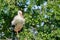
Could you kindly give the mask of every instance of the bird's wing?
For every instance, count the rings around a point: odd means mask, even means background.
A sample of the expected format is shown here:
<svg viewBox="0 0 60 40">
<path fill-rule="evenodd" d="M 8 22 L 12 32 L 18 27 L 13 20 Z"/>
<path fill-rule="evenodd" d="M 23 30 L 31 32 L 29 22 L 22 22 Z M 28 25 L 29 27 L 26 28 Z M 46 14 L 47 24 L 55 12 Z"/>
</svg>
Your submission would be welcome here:
<svg viewBox="0 0 60 40">
<path fill-rule="evenodd" d="M 13 19 L 11 23 L 12 25 L 16 25 L 16 21 L 18 17 L 17 14 Z"/>
</svg>

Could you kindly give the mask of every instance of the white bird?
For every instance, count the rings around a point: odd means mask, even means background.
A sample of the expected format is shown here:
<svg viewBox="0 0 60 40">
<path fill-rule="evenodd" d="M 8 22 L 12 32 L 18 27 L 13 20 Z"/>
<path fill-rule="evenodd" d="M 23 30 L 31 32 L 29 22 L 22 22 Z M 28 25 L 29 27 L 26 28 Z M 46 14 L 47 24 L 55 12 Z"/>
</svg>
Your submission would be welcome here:
<svg viewBox="0 0 60 40">
<path fill-rule="evenodd" d="M 13 19 L 11 23 L 13 25 L 15 25 L 14 31 L 18 34 L 18 31 L 20 31 L 25 23 L 25 20 L 22 14 L 22 11 L 19 10 L 18 13 Z"/>
</svg>

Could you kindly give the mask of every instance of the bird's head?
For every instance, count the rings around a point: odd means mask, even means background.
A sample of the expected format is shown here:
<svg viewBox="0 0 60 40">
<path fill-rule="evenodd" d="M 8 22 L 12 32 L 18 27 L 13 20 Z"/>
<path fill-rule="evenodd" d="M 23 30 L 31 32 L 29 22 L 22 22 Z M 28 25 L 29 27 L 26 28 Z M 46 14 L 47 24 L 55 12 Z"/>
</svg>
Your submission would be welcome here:
<svg viewBox="0 0 60 40">
<path fill-rule="evenodd" d="M 18 13 L 18 15 L 22 15 L 22 11 L 19 10 Z"/>
<path fill-rule="evenodd" d="M 23 18 L 22 11 L 20 10 L 19 9 L 18 14 L 19 16 Z"/>
</svg>

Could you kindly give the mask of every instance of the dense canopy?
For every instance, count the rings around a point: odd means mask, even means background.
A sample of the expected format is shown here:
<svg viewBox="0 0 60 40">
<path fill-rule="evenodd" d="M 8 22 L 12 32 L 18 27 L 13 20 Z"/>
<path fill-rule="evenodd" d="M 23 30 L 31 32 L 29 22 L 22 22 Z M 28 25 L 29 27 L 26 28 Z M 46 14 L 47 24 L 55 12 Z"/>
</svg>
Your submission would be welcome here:
<svg viewBox="0 0 60 40">
<path fill-rule="evenodd" d="M 25 24 L 21 32 L 19 32 L 19 34 L 20 40 L 60 40 L 60 0 L 0 0 L 0 39 L 2 39 L 13 38 L 12 34 L 12 30 L 10 29 L 12 29 L 11 24 L 11 22 L 14 16 L 17 15 L 18 10 L 22 10 L 23 12 L 23 13 L 25 20 Z M 15 35 L 14 37 L 16 37 Z"/>
</svg>

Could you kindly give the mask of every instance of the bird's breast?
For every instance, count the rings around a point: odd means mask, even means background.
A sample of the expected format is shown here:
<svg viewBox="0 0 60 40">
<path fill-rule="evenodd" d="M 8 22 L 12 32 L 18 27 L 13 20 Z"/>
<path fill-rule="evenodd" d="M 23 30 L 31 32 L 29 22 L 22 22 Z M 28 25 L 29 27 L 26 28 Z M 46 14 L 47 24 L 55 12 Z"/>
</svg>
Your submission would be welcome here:
<svg viewBox="0 0 60 40">
<path fill-rule="evenodd" d="M 17 17 L 16 19 L 16 23 L 24 24 L 25 20 L 25 19 L 21 17 Z"/>
</svg>

